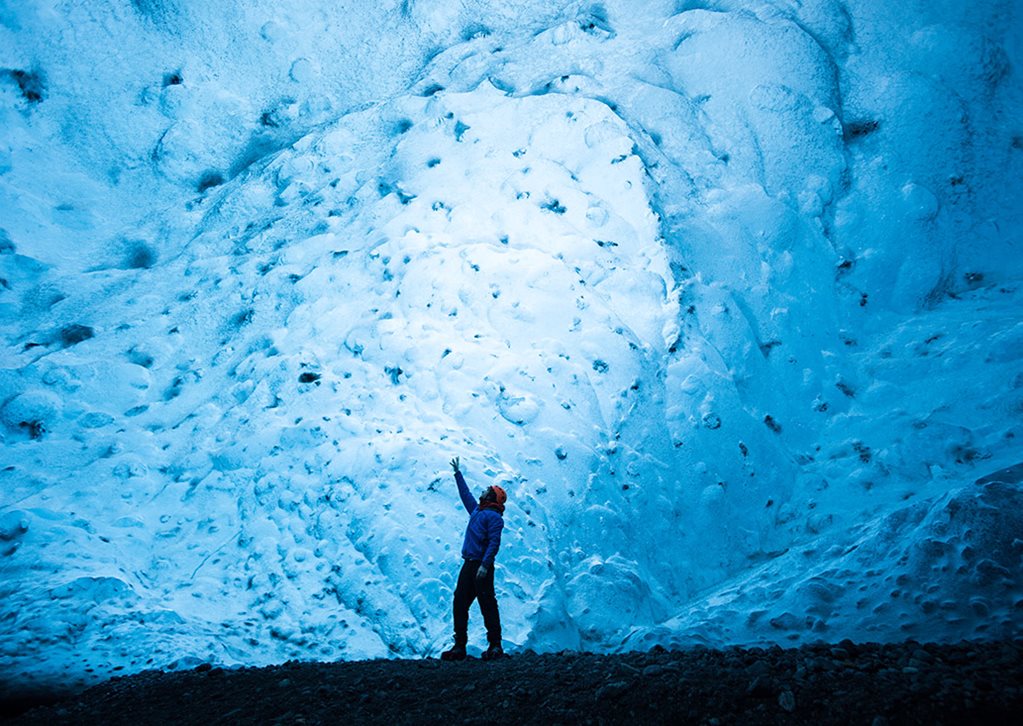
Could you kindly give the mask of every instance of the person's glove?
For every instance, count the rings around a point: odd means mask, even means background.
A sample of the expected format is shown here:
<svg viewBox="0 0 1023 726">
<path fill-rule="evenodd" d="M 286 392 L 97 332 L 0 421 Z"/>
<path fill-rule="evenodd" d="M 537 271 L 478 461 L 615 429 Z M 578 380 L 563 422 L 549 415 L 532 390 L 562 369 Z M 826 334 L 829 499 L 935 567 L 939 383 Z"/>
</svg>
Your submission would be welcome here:
<svg viewBox="0 0 1023 726">
<path fill-rule="evenodd" d="M 490 568 L 485 564 L 481 564 L 476 573 L 476 578 L 477 586 L 484 584 L 490 572 Z"/>
<path fill-rule="evenodd" d="M 460 473 L 460 457 L 454 457 L 450 463 L 452 467 L 455 474 Z"/>
</svg>

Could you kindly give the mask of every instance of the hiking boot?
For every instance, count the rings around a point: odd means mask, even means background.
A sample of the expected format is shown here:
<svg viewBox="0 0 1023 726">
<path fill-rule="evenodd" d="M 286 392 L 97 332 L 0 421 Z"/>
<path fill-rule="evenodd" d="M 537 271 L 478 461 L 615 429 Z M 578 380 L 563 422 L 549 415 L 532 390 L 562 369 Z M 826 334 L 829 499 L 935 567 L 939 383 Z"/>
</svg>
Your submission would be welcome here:
<svg viewBox="0 0 1023 726">
<path fill-rule="evenodd" d="M 442 652 L 441 659 L 447 661 L 457 661 L 466 659 L 466 648 L 464 644 L 457 643 L 450 649 Z"/>
<path fill-rule="evenodd" d="M 504 652 L 501 645 L 491 645 L 486 651 L 482 653 L 481 658 L 484 660 L 495 660 L 504 657 Z"/>
</svg>

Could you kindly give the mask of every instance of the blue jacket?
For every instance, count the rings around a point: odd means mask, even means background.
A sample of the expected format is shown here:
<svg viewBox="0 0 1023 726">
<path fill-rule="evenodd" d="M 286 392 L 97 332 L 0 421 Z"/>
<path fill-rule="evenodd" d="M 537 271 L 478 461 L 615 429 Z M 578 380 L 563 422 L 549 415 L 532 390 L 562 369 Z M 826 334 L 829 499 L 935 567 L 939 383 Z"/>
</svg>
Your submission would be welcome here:
<svg viewBox="0 0 1023 726">
<path fill-rule="evenodd" d="M 461 472 L 457 472 L 455 476 L 462 502 L 470 516 L 465 535 L 462 551 L 462 558 L 468 560 L 479 560 L 488 566 L 492 566 L 500 546 L 501 535 L 504 523 L 502 515 L 493 509 L 487 508 L 481 509 L 472 495 Z"/>
</svg>

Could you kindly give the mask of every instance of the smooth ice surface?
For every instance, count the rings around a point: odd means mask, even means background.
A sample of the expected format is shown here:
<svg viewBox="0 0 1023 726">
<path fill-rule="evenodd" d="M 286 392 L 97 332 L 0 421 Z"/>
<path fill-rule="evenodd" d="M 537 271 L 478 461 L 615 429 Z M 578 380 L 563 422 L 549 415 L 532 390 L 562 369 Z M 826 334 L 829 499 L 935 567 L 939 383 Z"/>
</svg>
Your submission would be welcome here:
<svg viewBox="0 0 1023 726">
<path fill-rule="evenodd" d="M 471 487 L 500 483 L 511 495 L 496 579 L 508 649 L 617 649 L 669 645 L 1018 636 L 1023 610 L 1021 451 L 1023 408 L 1023 125 L 1019 3 L 879 3 L 869 0 L 553 3 L 464 1 L 199 3 L 135 1 L 0 4 L 0 442 L 0 676 L 7 691 L 51 683 L 76 685 L 141 668 L 435 654 L 447 643 L 464 516 L 446 461 L 460 455 Z"/>
</svg>

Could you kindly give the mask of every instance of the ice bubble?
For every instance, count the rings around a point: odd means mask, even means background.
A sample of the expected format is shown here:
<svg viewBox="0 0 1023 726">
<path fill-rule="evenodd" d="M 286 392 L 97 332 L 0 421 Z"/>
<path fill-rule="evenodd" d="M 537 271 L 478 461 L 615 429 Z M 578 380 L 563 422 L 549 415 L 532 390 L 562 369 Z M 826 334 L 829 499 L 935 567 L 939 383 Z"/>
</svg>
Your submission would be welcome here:
<svg viewBox="0 0 1023 726">
<path fill-rule="evenodd" d="M 534 398 L 528 394 L 513 395 L 503 391 L 497 402 L 501 416 L 511 423 L 522 426 L 530 423 L 536 419 L 540 411 L 540 403 Z"/>
<path fill-rule="evenodd" d="M 292 63 L 289 73 L 290 78 L 297 83 L 307 83 L 316 78 L 317 70 L 313 63 L 308 58 L 299 58 Z"/>
<path fill-rule="evenodd" d="M 911 182 L 902 187 L 901 194 L 907 212 L 917 219 L 922 220 L 933 219 L 941 209 L 938 200 L 930 190 L 918 184 Z"/>
<path fill-rule="evenodd" d="M 272 43 L 280 39 L 286 34 L 286 30 L 282 24 L 275 20 L 270 20 L 262 25 L 260 29 L 260 36 L 265 40 Z"/>
<path fill-rule="evenodd" d="M 817 106 L 813 112 L 813 119 L 819 123 L 825 123 L 835 118 L 835 114 L 833 110 L 825 106 Z"/>
<path fill-rule="evenodd" d="M 113 475 L 117 478 L 123 480 L 145 476 L 149 470 L 147 465 L 141 461 L 136 459 L 127 458 L 115 466 L 112 471 Z"/>
<path fill-rule="evenodd" d="M 44 433 L 52 428 L 56 420 L 61 414 L 63 407 L 61 399 L 52 393 L 42 390 L 30 390 L 16 396 L 7 402 L 0 411 L 0 420 L 10 429 L 27 432 L 33 438 L 40 438 Z"/>
<path fill-rule="evenodd" d="M 11 541 L 21 536 L 28 531 L 29 525 L 28 513 L 18 510 L 11 510 L 0 515 L 0 540 L 7 541 Z"/>
<path fill-rule="evenodd" d="M 599 146 L 605 142 L 622 136 L 621 130 L 617 125 L 606 120 L 591 125 L 585 130 L 584 135 L 585 143 L 588 148 L 593 148 Z"/>
<path fill-rule="evenodd" d="M 100 428 L 108 425 L 114 421 L 113 417 L 105 412 L 93 411 L 85 414 L 79 418 L 78 423 L 84 428 L 91 429 Z"/>
<path fill-rule="evenodd" d="M 605 225 L 609 218 L 609 214 L 604 207 L 596 204 L 591 204 L 587 210 L 586 217 L 594 226 L 601 227 Z"/>
<path fill-rule="evenodd" d="M 42 380 L 45 384 L 67 392 L 72 392 L 80 388 L 81 384 L 70 369 L 62 366 L 49 368 L 42 376 Z"/>
</svg>

